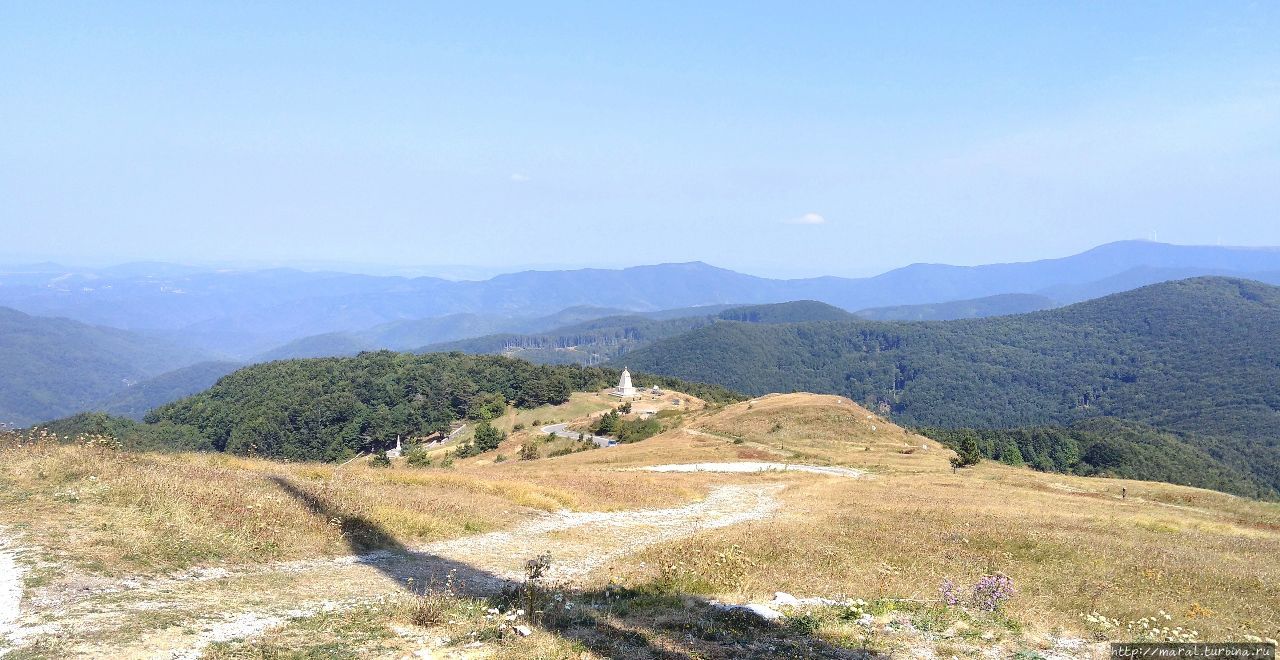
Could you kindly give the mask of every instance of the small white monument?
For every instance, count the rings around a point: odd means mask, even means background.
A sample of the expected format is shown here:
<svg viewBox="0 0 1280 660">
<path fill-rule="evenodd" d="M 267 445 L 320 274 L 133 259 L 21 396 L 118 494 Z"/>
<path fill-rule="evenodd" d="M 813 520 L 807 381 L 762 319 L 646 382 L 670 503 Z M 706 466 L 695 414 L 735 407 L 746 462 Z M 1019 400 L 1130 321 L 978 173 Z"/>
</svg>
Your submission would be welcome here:
<svg viewBox="0 0 1280 660">
<path fill-rule="evenodd" d="M 632 383 L 630 374 L 628 369 L 624 367 L 621 377 L 617 386 L 612 390 L 610 394 L 617 397 L 624 398 L 633 397 L 637 395 L 637 391 Z"/>
</svg>

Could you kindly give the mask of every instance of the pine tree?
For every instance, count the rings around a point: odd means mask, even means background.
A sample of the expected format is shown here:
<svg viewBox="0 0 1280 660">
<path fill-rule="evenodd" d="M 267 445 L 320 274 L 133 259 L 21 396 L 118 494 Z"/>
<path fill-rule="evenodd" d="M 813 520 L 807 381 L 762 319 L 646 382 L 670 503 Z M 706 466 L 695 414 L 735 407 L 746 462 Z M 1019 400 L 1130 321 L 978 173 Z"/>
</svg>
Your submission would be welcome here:
<svg viewBox="0 0 1280 660">
<path fill-rule="evenodd" d="M 955 449 L 957 456 L 951 458 L 951 463 L 954 468 L 966 467 L 976 465 L 982 458 L 978 443 L 977 436 L 971 431 L 966 431 L 960 436 L 958 444 Z"/>
</svg>

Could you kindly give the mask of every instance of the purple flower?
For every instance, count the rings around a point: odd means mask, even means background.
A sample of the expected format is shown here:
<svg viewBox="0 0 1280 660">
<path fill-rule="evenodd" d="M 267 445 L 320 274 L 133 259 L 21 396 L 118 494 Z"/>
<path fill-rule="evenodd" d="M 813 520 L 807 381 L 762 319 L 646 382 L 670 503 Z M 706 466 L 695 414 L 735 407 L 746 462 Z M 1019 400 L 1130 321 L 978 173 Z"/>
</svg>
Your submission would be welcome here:
<svg viewBox="0 0 1280 660">
<path fill-rule="evenodd" d="M 972 603 L 974 607 L 986 611 L 996 611 L 1001 607 L 1004 601 L 1012 597 L 1015 593 L 1013 581 L 1009 576 L 997 573 L 993 575 L 985 575 L 974 585 L 972 595 Z"/>
<path fill-rule="evenodd" d="M 940 587 L 940 590 L 944 603 L 949 606 L 954 606 L 959 605 L 960 601 L 959 597 L 955 594 L 955 584 L 949 577 L 944 579 Z"/>
</svg>

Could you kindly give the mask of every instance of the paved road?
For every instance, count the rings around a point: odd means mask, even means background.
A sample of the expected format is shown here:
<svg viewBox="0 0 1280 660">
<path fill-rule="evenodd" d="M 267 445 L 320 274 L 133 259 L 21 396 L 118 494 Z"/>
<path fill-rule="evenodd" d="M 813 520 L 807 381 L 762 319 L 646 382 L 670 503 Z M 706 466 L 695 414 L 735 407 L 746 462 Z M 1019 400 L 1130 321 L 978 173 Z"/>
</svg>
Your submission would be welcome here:
<svg viewBox="0 0 1280 660">
<path fill-rule="evenodd" d="M 541 431 L 548 434 L 554 434 L 561 437 L 578 438 L 579 432 L 568 430 L 568 423 L 561 423 L 541 427 Z M 616 439 L 592 434 L 588 434 L 587 438 L 594 442 L 599 447 L 607 447 L 612 443 L 616 443 Z"/>
</svg>

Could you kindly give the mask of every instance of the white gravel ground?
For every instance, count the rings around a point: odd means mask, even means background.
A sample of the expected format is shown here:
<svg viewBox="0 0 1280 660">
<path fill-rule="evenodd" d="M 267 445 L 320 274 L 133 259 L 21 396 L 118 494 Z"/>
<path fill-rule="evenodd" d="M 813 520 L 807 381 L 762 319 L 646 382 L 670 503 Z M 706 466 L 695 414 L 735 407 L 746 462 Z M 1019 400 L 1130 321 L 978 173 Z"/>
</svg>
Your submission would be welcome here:
<svg viewBox="0 0 1280 660">
<path fill-rule="evenodd" d="M 798 471 L 856 478 L 864 476 L 865 472 L 857 469 L 840 467 L 817 466 L 768 462 L 743 462 L 678 464 L 651 466 L 636 469 L 657 472 L 702 472 L 745 473 L 779 471 Z"/>
<path fill-rule="evenodd" d="M 14 629 L 20 614 L 20 605 L 22 597 L 22 568 L 16 558 L 16 549 L 11 541 L 3 536 L 3 530 L 0 530 L 0 641 L 6 640 Z"/>
</svg>

